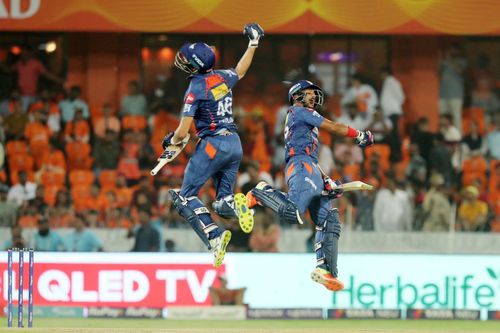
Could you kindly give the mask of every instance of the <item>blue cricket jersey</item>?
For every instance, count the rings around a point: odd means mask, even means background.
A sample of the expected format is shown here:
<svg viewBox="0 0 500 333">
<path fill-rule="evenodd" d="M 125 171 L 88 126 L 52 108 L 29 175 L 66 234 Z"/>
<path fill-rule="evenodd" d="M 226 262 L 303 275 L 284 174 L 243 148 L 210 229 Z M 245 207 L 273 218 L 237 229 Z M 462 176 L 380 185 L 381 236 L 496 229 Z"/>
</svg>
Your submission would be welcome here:
<svg viewBox="0 0 500 333">
<path fill-rule="evenodd" d="M 285 122 L 285 131 L 284 129 L 286 155 L 285 159 L 287 163 L 291 157 L 298 156 L 310 156 L 316 163 L 318 156 L 318 147 L 319 143 L 318 138 L 318 130 L 325 118 L 320 115 L 319 113 L 312 109 L 304 107 L 292 106 L 288 110 Z"/>
<path fill-rule="evenodd" d="M 182 117 L 193 117 L 197 133 L 200 138 L 213 135 L 218 131 L 222 129 L 226 129 L 232 132 L 236 132 L 237 128 L 232 115 L 232 89 L 238 81 L 238 75 L 233 68 L 224 70 L 216 70 L 203 74 L 195 74 L 189 77 L 190 83 L 184 97 L 184 104 L 182 110 Z"/>
</svg>

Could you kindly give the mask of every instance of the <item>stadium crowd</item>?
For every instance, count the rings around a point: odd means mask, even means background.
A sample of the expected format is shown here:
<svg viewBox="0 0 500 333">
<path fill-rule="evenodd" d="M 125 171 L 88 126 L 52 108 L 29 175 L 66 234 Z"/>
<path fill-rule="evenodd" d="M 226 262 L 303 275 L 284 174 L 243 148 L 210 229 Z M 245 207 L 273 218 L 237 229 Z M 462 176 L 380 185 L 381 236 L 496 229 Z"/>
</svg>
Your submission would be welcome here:
<svg viewBox="0 0 500 333">
<path fill-rule="evenodd" d="M 186 163 L 195 145 L 194 141 L 172 164 L 167 165 L 158 177 L 150 177 L 149 172 L 162 152 L 161 141 L 164 135 L 177 127 L 181 98 L 178 92 L 186 86 L 186 80 L 172 80 L 164 83 L 163 93 L 142 91 L 139 81 L 130 81 L 127 93 L 116 106 L 113 100 L 98 106 L 87 101 L 79 86 L 62 89 L 63 80 L 48 71 L 30 48 L 25 48 L 19 57 L 0 65 L 0 138 L 5 148 L 5 163 L 0 172 L 0 225 L 12 227 L 12 239 L 3 247 L 23 247 L 22 228 L 38 228 L 34 246 L 39 250 L 97 251 L 103 246 L 89 228 L 128 228 L 130 237 L 135 237 L 134 251 L 157 251 L 162 249 L 163 226 L 185 228 L 184 224 L 171 205 L 168 189 L 179 187 Z M 500 231 L 500 107 L 498 78 L 492 77 L 487 58 L 478 65 L 468 65 L 459 46 L 453 45 L 440 60 L 438 74 L 440 78 L 439 130 L 431 131 L 428 118 L 420 118 L 414 125 L 405 122 L 404 89 L 389 67 L 381 67 L 379 78 L 369 80 L 361 70 L 352 76 L 350 86 L 340 99 L 329 95 L 321 113 L 361 130 L 368 129 L 374 133 L 376 146 L 363 151 L 352 142 L 321 133 L 319 163 L 325 172 L 344 182 L 359 179 L 376 186 L 375 192 L 349 192 L 333 203 L 340 209 L 344 222 L 349 228 L 370 231 L 417 231 Z M 286 94 L 288 87 L 277 80 L 266 82 L 262 91 L 258 76 L 252 73 L 236 86 L 233 113 L 243 140 L 244 155 L 236 188 L 245 193 L 262 180 L 285 191 L 283 128 L 287 107 Z M 276 252 L 281 228 L 292 227 L 278 223 L 270 212 L 258 209 L 255 216 L 257 226 L 249 236 L 241 232 L 235 222 L 217 220 L 233 231 L 231 251 Z M 214 191 L 208 183 L 200 195 L 209 206 L 214 199 Z M 63 240 L 53 229 L 70 226 L 76 230 Z M 466 85 L 466 71 L 474 73 L 472 84 Z M 310 78 L 321 85 L 321 77 Z"/>
</svg>

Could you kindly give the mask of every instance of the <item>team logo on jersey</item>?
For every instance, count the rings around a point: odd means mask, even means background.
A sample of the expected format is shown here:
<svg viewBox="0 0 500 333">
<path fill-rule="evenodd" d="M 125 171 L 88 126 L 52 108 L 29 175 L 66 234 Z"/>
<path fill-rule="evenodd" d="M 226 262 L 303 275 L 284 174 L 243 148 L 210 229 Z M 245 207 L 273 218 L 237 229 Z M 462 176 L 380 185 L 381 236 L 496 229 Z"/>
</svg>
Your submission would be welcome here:
<svg viewBox="0 0 500 333">
<path fill-rule="evenodd" d="M 230 90 L 229 90 L 228 86 L 224 83 L 222 83 L 222 84 L 210 90 L 213 96 L 216 101 L 220 100 L 221 98 L 228 94 Z"/>
<path fill-rule="evenodd" d="M 189 93 L 186 97 L 185 99 L 185 103 L 188 104 L 192 104 L 195 98 L 194 94 L 193 93 Z"/>
</svg>

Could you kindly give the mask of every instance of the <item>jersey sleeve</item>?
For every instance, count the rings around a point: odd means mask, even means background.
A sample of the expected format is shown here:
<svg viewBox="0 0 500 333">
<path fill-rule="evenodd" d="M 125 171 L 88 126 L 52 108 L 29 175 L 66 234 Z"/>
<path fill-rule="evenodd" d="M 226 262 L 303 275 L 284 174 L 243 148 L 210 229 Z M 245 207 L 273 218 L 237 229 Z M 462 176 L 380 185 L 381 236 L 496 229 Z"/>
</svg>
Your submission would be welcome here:
<svg viewBox="0 0 500 333">
<path fill-rule="evenodd" d="M 229 69 L 227 69 L 218 71 L 218 72 L 224 79 L 228 85 L 231 90 L 234 86 L 235 86 L 239 79 L 238 75 L 235 70 L 236 69 L 231 68 Z"/>
<path fill-rule="evenodd" d="M 312 109 L 306 108 L 300 108 L 296 112 L 300 120 L 312 126 L 317 127 L 319 128 L 325 119 L 323 116 L 322 116 L 316 111 Z"/>
<path fill-rule="evenodd" d="M 195 114 L 200 102 L 198 97 L 200 93 L 198 93 L 195 85 L 191 82 L 185 94 L 183 104 L 181 117 L 194 117 Z"/>
</svg>

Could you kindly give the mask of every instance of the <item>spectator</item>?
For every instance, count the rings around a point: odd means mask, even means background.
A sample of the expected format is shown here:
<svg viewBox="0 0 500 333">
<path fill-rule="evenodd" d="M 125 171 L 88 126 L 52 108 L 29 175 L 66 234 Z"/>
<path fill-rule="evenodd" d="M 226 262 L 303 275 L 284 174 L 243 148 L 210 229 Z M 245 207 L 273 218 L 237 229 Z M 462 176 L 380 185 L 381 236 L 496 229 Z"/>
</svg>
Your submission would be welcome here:
<svg viewBox="0 0 500 333">
<path fill-rule="evenodd" d="M 43 218 L 38 220 L 38 231 L 34 235 L 34 245 L 33 247 L 35 251 L 61 251 L 64 249 L 64 245 L 62 237 L 56 232 L 50 229 L 49 225 L 49 221 Z"/>
<path fill-rule="evenodd" d="M 63 84 L 64 80 L 49 72 L 39 60 L 35 58 L 34 49 L 30 46 L 25 46 L 22 50 L 20 59 L 10 68 L 3 66 L 3 69 L 8 71 L 17 72 L 18 80 L 18 85 L 21 92 L 22 98 L 23 111 L 27 111 L 29 106 L 36 101 L 36 95 L 38 90 L 37 86 L 40 75 L 56 83 Z"/>
<path fill-rule="evenodd" d="M 371 191 L 358 191 L 356 198 L 356 207 L 355 222 L 357 230 L 370 231 L 374 231 L 374 224 L 373 213 L 376 190 Z M 376 178 L 371 178 L 369 181 L 370 184 L 374 186 L 374 189 L 378 188 L 379 183 Z"/>
<path fill-rule="evenodd" d="M 452 120 L 452 116 L 449 114 L 443 114 L 440 116 L 439 129 L 440 133 L 443 135 L 444 139 L 447 143 L 453 144 L 457 143 L 461 141 L 461 135 L 459 129 L 458 129 L 453 125 Z"/>
<path fill-rule="evenodd" d="M 77 214 L 73 219 L 72 224 L 75 229 L 73 233 L 68 234 L 65 243 L 65 248 L 67 251 L 80 252 L 91 252 L 102 251 L 102 246 L 101 242 L 94 232 L 86 228 L 86 223 L 83 216 Z"/>
<path fill-rule="evenodd" d="M 88 119 L 90 115 L 88 105 L 86 102 L 81 99 L 81 88 L 75 85 L 71 87 L 67 98 L 63 100 L 59 103 L 59 107 L 61 111 L 61 117 L 64 124 L 71 122 L 74 118 L 75 113 L 77 109 L 81 110 L 84 119 Z"/>
<path fill-rule="evenodd" d="M 30 151 L 34 158 L 37 167 L 40 167 L 43 159 L 44 155 L 48 153 L 49 149 L 49 145 L 51 134 L 49 127 L 47 125 L 47 116 L 44 110 L 40 110 L 34 113 L 34 121 L 30 123 L 26 126 L 25 132 L 25 136 L 29 143 Z"/>
<path fill-rule="evenodd" d="M 150 170 L 152 166 L 157 163 L 157 157 L 151 144 L 148 142 L 146 132 L 142 131 L 136 134 L 136 140 L 139 146 L 138 153 L 138 158 L 139 168 L 142 170 Z"/>
<path fill-rule="evenodd" d="M 442 134 L 437 134 L 434 138 L 433 146 L 429 154 L 428 171 L 435 171 L 443 176 L 445 180 L 446 185 L 448 186 L 452 184 L 454 173 L 451 159 L 452 157 L 449 149 L 446 145 Z"/>
<path fill-rule="evenodd" d="M 449 113 L 452 115 L 453 123 L 459 133 L 462 131 L 462 123 L 461 121 L 464 96 L 464 86 L 465 72 L 467 64 L 461 53 L 461 47 L 457 44 L 452 44 L 450 48 L 445 52 L 444 56 L 440 55 L 439 68 L 440 85 L 439 96 L 439 110 L 441 114 L 445 114 Z"/>
<path fill-rule="evenodd" d="M 123 116 L 130 115 L 137 115 L 146 116 L 146 99 L 144 95 L 140 91 L 139 83 L 135 80 L 129 82 L 128 87 L 128 94 L 122 98 L 121 105 L 121 110 L 120 114 Z"/>
<path fill-rule="evenodd" d="M 483 138 L 479 132 L 479 127 L 477 122 L 473 121 L 470 124 L 469 132 L 462 140 L 462 146 L 464 153 L 464 159 L 468 158 L 471 152 L 476 151 L 482 151 L 483 147 Z"/>
<path fill-rule="evenodd" d="M 55 101 L 53 101 L 50 91 L 46 87 L 40 91 L 40 100 L 30 106 L 29 112 L 32 113 L 36 112 L 42 109 L 48 114 L 48 119 L 47 123 L 52 133 L 58 133 L 61 129 L 61 117 L 59 107 Z"/>
<path fill-rule="evenodd" d="M 230 289 L 227 286 L 228 282 L 225 274 L 221 274 L 218 278 L 219 283 L 219 287 L 212 286 L 209 289 L 213 306 L 228 305 L 243 305 L 243 300 L 246 288 Z"/>
<path fill-rule="evenodd" d="M 479 200 L 479 190 L 474 186 L 467 186 L 462 190 L 463 200 L 458 209 L 457 220 L 459 229 L 465 231 L 483 231 L 486 226 L 488 211 L 488 205 L 484 202 Z"/>
<path fill-rule="evenodd" d="M 273 216 L 269 214 L 266 209 L 266 213 L 258 214 L 254 215 L 255 222 L 255 226 L 250 236 L 249 246 L 252 252 L 278 252 L 278 243 L 280 235 L 280 226 L 275 223 Z"/>
<path fill-rule="evenodd" d="M 70 194 L 65 190 L 59 190 L 56 195 L 55 205 L 49 208 L 49 220 L 50 224 L 54 227 L 66 227 L 70 224 L 73 219 L 73 206 L 71 202 Z"/>
<path fill-rule="evenodd" d="M 494 122 L 494 126 L 492 130 L 487 134 L 486 139 L 486 143 L 488 154 L 491 158 L 496 160 L 500 160 L 500 112 L 495 115 Z"/>
<path fill-rule="evenodd" d="M 22 249 L 26 247 L 26 243 L 22 235 L 23 228 L 19 225 L 12 225 L 11 228 L 11 239 L 6 239 L 3 245 L 3 249 L 6 250 L 14 248 Z"/>
<path fill-rule="evenodd" d="M 376 92 L 372 86 L 363 82 L 362 78 L 359 74 L 355 74 L 351 79 L 351 86 L 346 92 L 341 100 L 341 104 L 344 108 L 348 105 L 353 103 L 357 105 L 358 110 L 365 116 L 363 117 L 371 118 L 374 112 L 375 107 L 378 103 L 378 100 Z M 363 130 L 365 128 L 359 127 L 354 127 L 359 130 Z M 353 124 L 345 123 L 351 126 Z"/>
<path fill-rule="evenodd" d="M 150 203 L 154 205 L 158 204 L 158 197 L 157 192 L 151 184 L 151 177 L 149 176 L 141 176 L 139 182 L 137 189 L 135 190 L 133 195 L 132 202 L 134 205 L 138 205 L 138 197 L 140 194 L 144 194 L 149 202 Z"/>
<path fill-rule="evenodd" d="M 106 133 L 104 138 L 98 138 L 95 145 L 93 147 L 93 153 L 95 168 L 99 170 L 102 169 L 116 169 L 117 167 L 120 154 L 120 144 L 117 139 L 118 135 L 117 133 L 107 128 Z"/>
<path fill-rule="evenodd" d="M 405 173 L 407 178 L 411 183 L 420 187 L 424 186 L 427 178 L 427 164 L 423 157 L 420 155 L 418 145 L 415 143 L 411 143 L 409 149 L 409 154 L 410 160 L 406 169 Z"/>
<path fill-rule="evenodd" d="M 366 119 L 359 111 L 357 103 L 349 103 L 345 105 L 346 111 L 342 116 L 338 118 L 338 122 L 346 124 L 352 127 L 361 130 L 365 130 L 368 124 Z"/>
<path fill-rule="evenodd" d="M 268 173 L 260 170 L 260 166 L 258 162 L 251 159 L 245 166 L 245 171 L 239 176 L 237 181 L 238 185 L 243 193 L 246 193 L 254 187 L 261 181 L 265 181 L 269 184 L 273 184 L 273 180 L 272 176 Z"/>
<path fill-rule="evenodd" d="M 28 201 L 28 205 L 35 208 L 35 209 L 38 214 L 45 215 L 48 209 L 48 205 L 45 201 L 45 189 L 43 185 L 37 185 L 34 198 Z"/>
<path fill-rule="evenodd" d="M 422 208 L 423 208 L 423 231 L 448 231 L 450 223 L 452 209 L 446 192 L 444 177 L 438 173 L 434 173 L 430 178 L 430 183 L 431 187 L 425 196 Z"/>
<path fill-rule="evenodd" d="M 416 127 L 411 134 L 410 141 L 417 144 L 420 155 L 424 158 L 429 166 L 430 152 L 433 146 L 434 136 L 429 129 L 429 123 L 427 117 L 421 117 L 417 122 Z"/>
<path fill-rule="evenodd" d="M 165 242 L 165 251 L 170 253 L 177 252 L 176 248 L 176 244 L 174 240 L 170 239 L 166 239 Z"/>
<path fill-rule="evenodd" d="M 110 103 L 104 103 L 102 108 L 103 116 L 99 118 L 95 121 L 94 128 L 94 133 L 97 139 L 104 139 L 107 131 L 110 130 L 116 133 L 120 133 L 121 126 L 120 121 L 117 117 L 113 115 L 113 110 Z"/>
<path fill-rule="evenodd" d="M 350 139 L 340 138 L 336 138 L 334 152 L 335 161 L 345 165 L 362 163 L 364 159 L 362 149 L 357 145 L 356 145 L 354 141 Z"/>
<path fill-rule="evenodd" d="M 410 231 L 412 224 L 411 216 L 412 216 L 410 201 L 406 192 L 397 188 L 394 174 L 387 172 L 386 175 L 386 185 L 381 188 L 376 195 L 373 212 L 374 218 L 374 227 L 375 231 L 386 231 L 390 232 L 397 231 Z"/>
<path fill-rule="evenodd" d="M 9 227 L 15 224 L 17 220 L 17 215 L 18 207 L 16 203 L 7 200 L 7 194 L 9 190 L 8 186 L 4 184 L 0 184 L 0 226 Z"/>
<path fill-rule="evenodd" d="M 133 252 L 158 252 L 160 245 L 160 235 L 158 231 L 151 225 L 151 216 L 148 210 L 142 209 L 139 212 L 139 218 L 140 226 L 135 233 L 135 243 L 132 249 Z"/>
<path fill-rule="evenodd" d="M 34 199 L 36 191 L 37 185 L 38 184 L 28 181 L 28 175 L 26 171 L 19 171 L 19 183 L 11 187 L 8 193 L 7 200 L 16 203 L 18 207 L 25 206 L 29 200 Z"/>
<path fill-rule="evenodd" d="M 371 121 L 366 128 L 372 132 L 375 142 L 380 143 L 391 143 L 391 139 L 389 136 L 393 128 L 393 125 L 388 117 L 386 117 L 380 108 L 376 107 Z M 392 145 L 391 148 L 392 151 Z"/>
<path fill-rule="evenodd" d="M 83 111 L 80 109 L 76 109 L 73 120 L 70 122 L 66 123 L 65 128 L 65 140 L 67 143 L 76 142 L 84 143 L 88 143 L 90 139 L 90 130 L 88 122 L 83 118 Z"/>
<path fill-rule="evenodd" d="M 381 77 L 383 81 L 380 97 L 380 105 L 384 115 L 384 117 L 390 119 L 392 125 L 390 134 L 387 139 L 391 147 L 391 153 L 390 160 L 393 162 L 398 162 L 402 160 L 401 143 L 401 137 L 399 131 L 399 122 L 400 118 L 403 114 L 403 109 L 402 107 L 405 100 L 405 95 L 402 89 L 401 83 L 392 75 L 392 71 L 390 67 L 386 66 L 381 69 Z"/>
<path fill-rule="evenodd" d="M 17 140 L 22 139 L 25 133 L 25 129 L 29 122 L 29 118 L 27 114 L 23 112 L 22 107 L 22 103 L 20 99 L 14 101 L 14 107 L 13 111 L 6 116 L 4 120 L 5 135 L 7 140 Z"/>
</svg>

